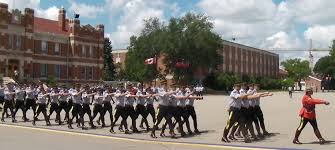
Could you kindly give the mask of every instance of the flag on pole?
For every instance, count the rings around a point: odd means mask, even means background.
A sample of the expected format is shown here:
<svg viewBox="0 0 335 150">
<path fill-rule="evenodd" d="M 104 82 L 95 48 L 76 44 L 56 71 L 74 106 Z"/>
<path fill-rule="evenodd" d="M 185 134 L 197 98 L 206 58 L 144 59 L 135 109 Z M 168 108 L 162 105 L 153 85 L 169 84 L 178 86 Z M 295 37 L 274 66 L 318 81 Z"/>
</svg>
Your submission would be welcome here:
<svg viewBox="0 0 335 150">
<path fill-rule="evenodd" d="M 144 63 L 147 65 L 154 64 L 156 64 L 156 59 L 154 58 L 150 58 L 146 59 Z"/>
</svg>

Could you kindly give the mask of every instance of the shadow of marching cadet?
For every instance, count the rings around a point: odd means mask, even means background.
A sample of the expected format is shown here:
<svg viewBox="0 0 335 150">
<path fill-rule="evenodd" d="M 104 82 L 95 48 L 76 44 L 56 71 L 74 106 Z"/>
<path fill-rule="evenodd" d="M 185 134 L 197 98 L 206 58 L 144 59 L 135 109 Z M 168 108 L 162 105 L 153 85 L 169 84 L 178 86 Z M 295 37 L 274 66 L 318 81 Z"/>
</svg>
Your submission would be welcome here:
<svg viewBox="0 0 335 150">
<path fill-rule="evenodd" d="M 327 140 L 326 141 L 324 144 L 320 144 L 322 145 L 331 145 L 335 144 L 335 141 Z M 302 142 L 302 144 L 319 144 L 321 143 L 318 141 L 314 141 L 312 142 L 304 142 L 306 143 Z"/>
</svg>

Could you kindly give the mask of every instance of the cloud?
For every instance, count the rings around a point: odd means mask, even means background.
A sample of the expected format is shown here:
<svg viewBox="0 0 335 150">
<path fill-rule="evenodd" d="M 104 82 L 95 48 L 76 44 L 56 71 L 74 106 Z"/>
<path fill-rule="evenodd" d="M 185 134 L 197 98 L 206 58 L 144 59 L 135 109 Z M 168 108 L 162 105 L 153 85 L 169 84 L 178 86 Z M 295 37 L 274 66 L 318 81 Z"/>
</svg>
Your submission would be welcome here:
<svg viewBox="0 0 335 150">
<path fill-rule="evenodd" d="M 69 0 L 70 5 L 69 10 L 76 13 L 80 14 L 80 16 L 88 18 L 95 18 L 99 15 L 103 13 L 104 13 L 104 6 L 92 5 L 87 4 L 83 3 L 78 3 L 73 0 Z"/>
<path fill-rule="evenodd" d="M 116 11 L 120 13 L 120 19 L 115 31 L 111 33 L 107 33 L 111 40 L 114 48 L 125 48 L 127 47 L 129 43 L 129 39 L 132 35 L 136 35 L 139 34 L 144 24 L 143 20 L 148 19 L 152 17 L 156 17 L 161 19 L 163 20 L 165 19 L 164 14 L 165 8 L 170 5 L 167 5 L 164 0 L 153 1 L 145 0 L 130 0 L 126 1 L 121 1 L 111 5 L 109 8 L 114 7 L 115 7 L 122 4 L 122 7 L 117 10 L 109 10 L 113 12 L 115 12 Z"/>
<path fill-rule="evenodd" d="M 304 37 L 306 40 L 311 39 L 315 42 L 314 47 L 319 48 L 328 48 L 328 46 L 331 46 L 333 40 L 335 40 L 335 25 L 329 25 L 325 26 L 319 25 L 314 25 L 316 26 L 309 27 L 304 33 Z"/>
<path fill-rule="evenodd" d="M 46 9 L 42 9 L 40 6 L 40 0 L 21 0 L 18 2 L 17 0 L 15 4 L 15 9 L 18 9 L 22 11 L 22 13 L 24 13 L 24 9 L 27 8 L 31 8 L 35 10 L 35 16 L 49 19 L 53 20 L 57 20 L 58 18 L 58 10 L 60 9 L 55 6 L 52 6 Z M 9 7 L 9 11 L 14 8 L 14 5 L 13 0 L 0 0 L 1 3 L 7 3 Z"/>
</svg>

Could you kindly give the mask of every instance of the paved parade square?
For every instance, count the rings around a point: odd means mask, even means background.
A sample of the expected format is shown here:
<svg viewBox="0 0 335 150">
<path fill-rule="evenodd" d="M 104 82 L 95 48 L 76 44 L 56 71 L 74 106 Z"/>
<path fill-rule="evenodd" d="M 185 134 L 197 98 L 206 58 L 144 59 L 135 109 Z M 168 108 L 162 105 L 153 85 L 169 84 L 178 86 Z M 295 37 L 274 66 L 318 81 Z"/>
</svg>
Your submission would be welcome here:
<svg viewBox="0 0 335 150">
<path fill-rule="evenodd" d="M 326 150 L 335 149 L 335 121 L 334 117 L 335 111 L 334 100 L 335 96 L 333 92 L 327 93 L 314 93 L 314 98 L 324 99 L 329 101 L 331 105 L 317 105 L 316 109 L 319 129 L 324 138 L 329 142 L 324 145 L 319 145 L 311 127 L 308 123 L 300 137 L 300 141 L 305 144 L 301 145 L 294 145 L 292 141 L 295 131 L 299 124 L 299 118 L 298 114 L 301 107 L 301 99 L 304 92 L 295 92 L 292 99 L 290 99 L 287 92 L 274 92 L 274 96 L 261 99 L 261 107 L 263 111 L 267 130 L 274 134 L 262 140 L 246 144 L 241 140 L 227 144 L 221 142 L 222 132 L 227 120 L 228 116 L 227 110 L 228 96 L 218 95 L 206 95 L 203 100 L 196 101 L 195 104 L 198 120 L 198 126 L 201 134 L 184 138 L 172 139 L 167 137 L 163 138 L 159 137 L 160 131 L 156 131 L 157 139 L 152 139 L 149 133 L 134 134 L 126 135 L 120 132 L 115 128 L 116 134 L 109 133 L 109 127 L 103 128 L 84 130 L 73 125 L 74 129 L 70 131 L 66 125 L 58 126 L 54 123 L 55 113 L 51 118 L 52 127 L 46 127 L 44 121 L 38 121 L 37 126 L 33 127 L 31 122 L 23 123 L 21 117 L 22 114 L 19 110 L 17 118 L 18 123 L 12 123 L 10 118 L 6 119 L 6 123 L 0 123 L 0 144 L 3 149 L 26 149 L 30 150 L 45 149 L 53 150 L 66 149 L 78 149 L 82 150 L 101 149 L 122 149 L 126 150 L 139 149 L 237 149 L 256 149 L 260 148 L 269 149 L 311 149 Z M 28 118 L 32 120 L 32 111 L 29 109 Z M 147 117 L 152 127 L 151 117 Z M 192 130 L 194 125 L 190 120 Z M 43 119 L 42 114 L 38 118 Z M 106 116 L 107 124 L 110 125 Z M 131 123 L 129 117 L 127 122 Z M 87 127 L 89 122 L 86 122 Z"/>
</svg>

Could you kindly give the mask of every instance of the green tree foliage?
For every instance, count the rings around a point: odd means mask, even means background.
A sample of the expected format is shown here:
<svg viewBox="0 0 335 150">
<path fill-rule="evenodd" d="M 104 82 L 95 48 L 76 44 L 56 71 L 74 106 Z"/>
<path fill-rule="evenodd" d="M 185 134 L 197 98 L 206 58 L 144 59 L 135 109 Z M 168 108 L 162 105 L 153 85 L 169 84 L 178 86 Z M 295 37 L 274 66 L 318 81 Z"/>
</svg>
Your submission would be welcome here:
<svg viewBox="0 0 335 150">
<path fill-rule="evenodd" d="M 145 65 L 144 63 L 145 59 L 154 58 L 160 54 L 161 46 L 163 42 L 164 34 L 164 28 L 162 24 L 158 18 L 152 18 L 145 21 L 144 28 L 138 37 L 134 36 L 130 37 L 130 46 L 129 44 L 125 65 L 127 75 L 126 75 L 128 79 L 142 82 L 151 81 L 157 77 L 158 73 L 156 65 Z"/>
<path fill-rule="evenodd" d="M 309 62 L 306 60 L 302 60 L 297 58 L 295 59 L 289 59 L 281 63 L 282 67 L 283 65 L 285 69 L 288 73 L 288 77 L 293 79 L 294 81 L 298 82 L 301 91 L 301 88 L 300 81 L 307 78 L 311 73 L 311 71 L 309 67 Z"/>
<path fill-rule="evenodd" d="M 104 43 L 104 62 L 103 75 L 103 79 L 106 81 L 110 81 L 115 80 L 115 76 L 116 72 L 115 71 L 115 67 L 113 61 L 113 57 L 111 51 L 112 53 L 112 46 L 110 41 L 109 38 L 105 38 Z"/>
<path fill-rule="evenodd" d="M 330 56 L 326 56 L 319 59 L 315 65 L 313 71 L 316 73 L 323 75 L 328 75 L 335 76 L 335 40 L 333 40 L 332 48 L 330 52 Z"/>
<path fill-rule="evenodd" d="M 170 19 L 169 23 L 166 28 L 166 41 L 163 48 L 164 51 L 167 55 L 165 62 L 168 68 L 167 73 L 173 73 L 175 78 L 175 79 L 179 80 L 181 76 L 186 77 L 183 79 L 192 79 L 194 73 L 198 68 L 215 69 L 217 65 L 221 62 L 221 57 L 218 55 L 217 50 L 223 47 L 222 40 L 219 35 L 213 32 L 213 23 L 208 20 L 210 19 L 206 16 L 201 14 L 196 15 L 196 14 L 189 13 L 184 16 L 180 18 L 174 18 Z M 186 69 L 179 69 L 175 67 L 176 62 L 181 59 L 182 59 L 191 64 L 190 68 Z"/>
<path fill-rule="evenodd" d="M 176 81 L 190 79 L 185 82 L 192 82 L 193 73 L 199 68 L 214 69 L 220 62 L 220 57 L 217 52 L 218 49 L 222 48 L 222 40 L 219 35 L 218 35 L 212 31 L 213 27 L 213 23 L 210 22 L 208 17 L 204 15 L 198 15 L 189 13 L 180 18 L 171 18 L 166 26 L 155 17 L 145 21 L 145 26 L 141 33 L 138 37 L 131 37 L 127 55 L 126 66 L 126 71 L 130 79 L 140 81 L 146 81 L 154 79 L 155 77 L 159 75 L 155 66 L 149 65 L 144 65 L 144 60 L 162 54 L 165 56 L 164 62 L 167 68 L 162 76 L 169 74 L 174 74 L 174 78 Z M 184 60 L 192 65 L 186 69 L 179 69 L 174 66 L 179 60 Z"/>
<path fill-rule="evenodd" d="M 56 86 L 57 82 L 56 84 L 56 78 L 53 76 L 48 76 L 47 81 L 46 80 L 47 85 L 52 87 Z"/>
</svg>

